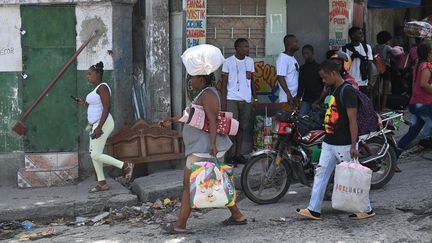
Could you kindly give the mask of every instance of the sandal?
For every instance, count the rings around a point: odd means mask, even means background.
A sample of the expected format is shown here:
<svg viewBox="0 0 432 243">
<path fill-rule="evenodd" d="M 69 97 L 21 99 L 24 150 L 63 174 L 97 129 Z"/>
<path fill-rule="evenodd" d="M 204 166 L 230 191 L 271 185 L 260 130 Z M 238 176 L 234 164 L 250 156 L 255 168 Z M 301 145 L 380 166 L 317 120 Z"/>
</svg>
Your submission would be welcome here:
<svg viewBox="0 0 432 243">
<path fill-rule="evenodd" d="M 322 219 L 320 217 L 320 213 L 310 211 L 310 210 L 306 208 L 307 209 L 296 209 L 297 214 L 301 215 L 302 216 L 306 217 L 310 219 L 318 220 Z"/>
<path fill-rule="evenodd" d="M 130 181 L 132 179 L 133 169 L 135 164 L 134 163 L 126 162 L 125 161 L 126 167 L 123 171 L 124 171 L 125 177 L 127 181 Z"/>
<path fill-rule="evenodd" d="M 403 171 L 396 165 L 395 168 L 395 173 L 399 173 Z"/>
<path fill-rule="evenodd" d="M 93 188 L 89 190 L 89 193 L 93 193 L 98 192 L 105 191 L 109 190 L 109 188 L 108 184 L 106 184 L 102 186 L 99 184 Z"/>
<path fill-rule="evenodd" d="M 188 234 L 189 232 L 185 229 L 181 229 L 175 228 L 174 224 L 172 223 L 166 223 L 168 224 L 164 224 L 161 226 L 164 231 L 169 234 Z"/>
<path fill-rule="evenodd" d="M 367 213 L 364 212 L 360 213 L 354 213 L 350 215 L 349 216 L 350 219 L 358 220 L 370 218 L 375 216 L 376 215 L 374 211 L 373 210 Z"/>
<path fill-rule="evenodd" d="M 239 221 L 235 220 L 233 217 L 229 217 L 229 218 L 223 221 L 222 222 L 221 224 L 225 226 L 238 225 L 246 225 L 247 223 L 247 219 L 246 219 Z"/>
</svg>

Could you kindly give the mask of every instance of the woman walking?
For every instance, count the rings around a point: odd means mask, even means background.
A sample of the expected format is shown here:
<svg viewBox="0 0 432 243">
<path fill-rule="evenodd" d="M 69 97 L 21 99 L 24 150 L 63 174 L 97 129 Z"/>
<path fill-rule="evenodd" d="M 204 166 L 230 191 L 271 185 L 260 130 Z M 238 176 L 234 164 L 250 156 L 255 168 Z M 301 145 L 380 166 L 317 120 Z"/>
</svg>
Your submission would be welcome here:
<svg viewBox="0 0 432 243">
<path fill-rule="evenodd" d="M 114 128 L 114 122 L 113 118 L 109 112 L 111 90 L 107 83 L 102 81 L 103 73 L 103 63 L 100 62 L 89 67 L 87 76 L 89 83 L 95 86 L 94 90 L 88 94 L 85 100 L 80 98 L 75 98 L 75 102 L 80 105 L 88 105 L 87 116 L 90 127 L 91 125 L 90 140 L 90 148 L 89 148 L 91 157 L 98 181 L 98 184 L 89 191 L 92 192 L 96 192 L 109 190 L 109 187 L 105 179 L 103 169 L 103 164 L 109 164 L 122 169 L 125 174 L 126 179 L 130 180 L 133 170 L 133 164 L 124 162 L 116 159 L 108 155 L 103 154 L 103 152 L 107 139 Z"/>
<path fill-rule="evenodd" d="M 209 158 L 216 157 L 219 161 L 223 161 L 224 154 L 229 150 L 232 144 L 228 136 L 224 135 L 220 135 L 216 133 L 217 127 L 217 116 L 221 106 L 220 99 L 218 92 L 214 87 L 210 87 L 212 83 L 212 75 L 199 75 L 191 77 L 192 89 L 201 91 L 192 103 L 203 107 L 206 117 L 209 121 L 209 133 L 186 124 L 183 126 L 183 139 L 185 146 L 186 164 L 184 172 L 183 187 L 183 192 L 179 217 L 175 223 L 170 223 L 163 226 L 164 230 L 171 234 L 180 233 L 186 233 L 186 224 L 191 212 L 191 208 L 189 203 L 190 195 L 189 191 L 190 185 L 190 169 L 192 164 L 201 161 L 208 161 Z M 248 223 L 245 217 L 240 211 L 236 205 L 227 208 L 231 211 L 231 216 L 221 223 L 225 225 L 242 225 Z M 179 123 L 180 116 L 173 118 L 165 119 L 159 122 L 160 127 L 167 127 L 174 123 Z"/>
<path fill-rule="evenodd" d="M 432 49 L 429 43 L 422 43 L 417 47 L 418 63 L 413 73 L 412 95 L 409 106 L 409 111 L 414 117 L 408 131 L 401 139 L 398 143 L 398 157 L 417 136 L 425 124 L 432 124 Z"/>
</svg>

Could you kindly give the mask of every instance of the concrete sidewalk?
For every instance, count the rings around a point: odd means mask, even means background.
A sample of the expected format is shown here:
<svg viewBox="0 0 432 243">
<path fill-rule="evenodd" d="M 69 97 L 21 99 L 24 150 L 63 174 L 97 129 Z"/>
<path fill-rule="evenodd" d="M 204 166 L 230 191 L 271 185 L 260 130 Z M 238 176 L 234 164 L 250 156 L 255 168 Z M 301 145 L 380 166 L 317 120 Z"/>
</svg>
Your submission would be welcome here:
<svg viewBox="0 0 432 243">
<path fill-rule="evenodd" d="M 135 205 L 138 203 L 137 196 L 133 194 L 116 181 L 112 179 L 106 179 L 110 187 L 109 191 L 94 193 L 88 193 L 89 189 L 95 186 L 96 182 L 94 177 L 90 177 L 76 185 L 61 187 L 40 188 L 28 189 L 6 188 L 0 187 L 0 221 L 25 220 L 46 220 L 58 218 L 72 218 L 78 216 L 98 213 L 109 207 L 116 208 Z"/>
<path fill-rule="evenodd" d="M 141 204 L 140 202 L 154 202 L 158 199 L 162 200 L 165 198 L 180 198 L 182 194 L 184 170 L 174 170 L 155 173 L 145 177 L 137 178 L 132 185 L 132 192 L 127 189 L 113 179 L 106 179 L 110 187 L 109 191 L 94 193 L 88 193 L 88 190 L 95 186 L 96 182 L 94 177 L 89 178 L 78 184 L 72 186 L 28 189 L 6 188 L 0 187 L 0 222 L 4 221 L 21 220 L 47 220 L 59 218 L 72 218 L 85 215 L 96 214 L 107 208 L 120 208 L 126 206 L 131 206 Z M 235 175 L 235 186 L 240 189 L 240 177 L 243 164 L 234 169 Z"/>
</svg>

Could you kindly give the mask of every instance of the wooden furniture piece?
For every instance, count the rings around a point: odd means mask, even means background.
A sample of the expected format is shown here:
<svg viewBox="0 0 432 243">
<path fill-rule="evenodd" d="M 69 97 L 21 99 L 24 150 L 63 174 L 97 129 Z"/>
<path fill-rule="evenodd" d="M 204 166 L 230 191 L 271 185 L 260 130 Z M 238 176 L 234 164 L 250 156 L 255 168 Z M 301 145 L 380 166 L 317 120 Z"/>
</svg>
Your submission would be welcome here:
<svg viewBox="0 0 432 243">
<path fill-rule="evenodd" d="M 162 161 L 182 159 L 184 158 L 184 154 L 182 142 L 182 136 L 179 131 L 161 128 L 156 125 L 149 125 L 143 120 L 138 120 L 131 126 L 125 126 L 107 140 L 106 146 L 108 154 L 120 160 L 135 163 L 145 163 Z"/>
</svg>

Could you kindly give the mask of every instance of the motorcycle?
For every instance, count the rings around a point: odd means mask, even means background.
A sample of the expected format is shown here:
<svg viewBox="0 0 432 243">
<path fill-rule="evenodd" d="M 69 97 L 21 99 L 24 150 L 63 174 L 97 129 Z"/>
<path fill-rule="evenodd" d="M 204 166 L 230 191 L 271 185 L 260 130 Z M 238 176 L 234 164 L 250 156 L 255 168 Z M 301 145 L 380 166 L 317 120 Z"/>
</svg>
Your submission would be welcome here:
<svg viewBox="0 0 432 243">
<path fill-rule="evenodd" d="M 272 123 L 271 131 L 276 140 L 273 148 L 265 149 L 254 152 L 242 170 L 241 183 L 245 195 L 252 201 L 259 204 L 275 203 L 286 194 L 291 184 L 298 182 L 304 185 L 311 186 L 313 181 L 315 170 L 318 164 L 320 151 L 325 133 L 322 129 L 322 123 L 318 126 L 316 122 L 312 122 L 305 117 L 301 117 L 295 113 L 278 113 Z M 394 175 L 396 166 L 396 142 L 394 136 L 394 132 L 400 124 L 403 114 L 390 112 L 380 115 L 380 130 L 359 137 L 359 160 L 361 164 L 371 169 L 372 173 L 371 189 L 379 189 L 388 183 Z"/>
</svg>

